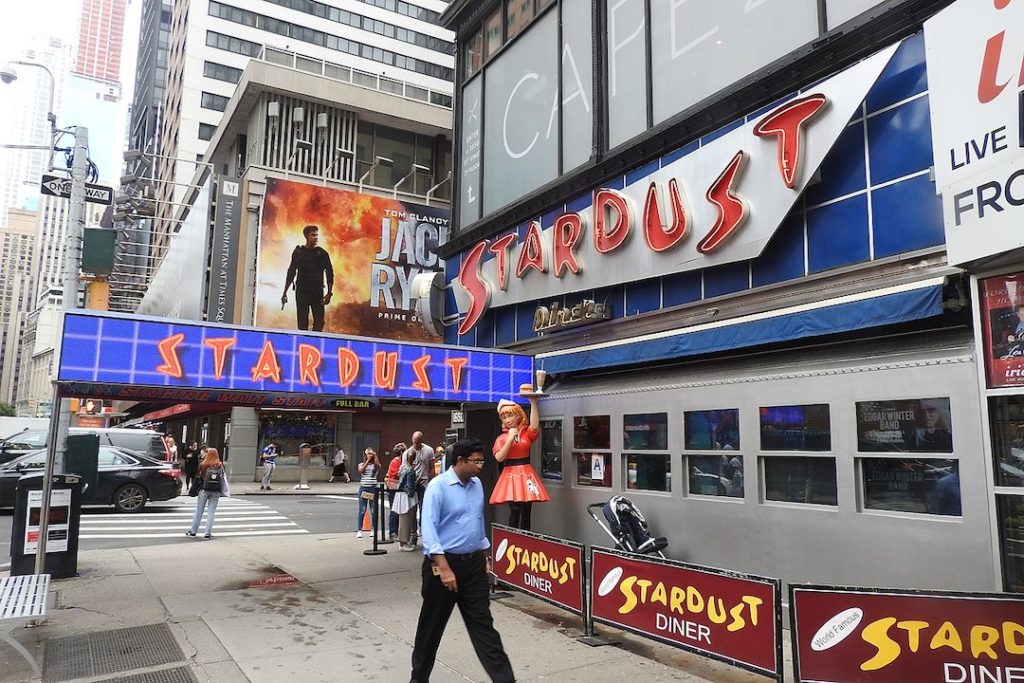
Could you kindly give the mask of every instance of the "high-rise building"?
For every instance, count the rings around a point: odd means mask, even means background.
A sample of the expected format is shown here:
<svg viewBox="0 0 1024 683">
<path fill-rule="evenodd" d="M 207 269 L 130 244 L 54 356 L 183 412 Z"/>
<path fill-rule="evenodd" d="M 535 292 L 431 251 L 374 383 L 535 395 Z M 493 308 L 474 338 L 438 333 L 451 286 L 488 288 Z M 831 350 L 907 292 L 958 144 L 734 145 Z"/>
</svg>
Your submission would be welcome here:
<svg viewBox="0 0 1024 683">
<path fill-rule="evenodd" d="M 36 280 L 32 301 L 33 306 L 43 294 L 52 288 L 60 289 L 63 285 L 63 274 L 65 250 L 70 224 L 70 202 L 65 198 L 43 195 L 41 199 L 38 212 L 38 222 L 35 237 L 35 250 L 34 257 Z M 99 227 L 106 206 L 100 204 L 86 203 L 85 227 Z"/>
<path fill-rule="evenodd" d="M 153 160 L 161 156 L 160 135 L 164 94 L 167 77 L 167 63 L 173 0 L 142 0 L 139 37 L 129 133 L 129 144 L 132 149 L 144 152 Z M 118 240 L 115 271 L 110 280 L 111 291 L 109 302 L 110 311 L 133 312 L 144 294 L 148 278 L 148 265 L 151 261 L 150 248 L 153 220 L 146 218 L 131 226 L 124 239 Z M 140 159 L 125 168 L 151 184 L 158 184 L 158 165 Z"/>
<path fill-rule="evenodd" d="M 159 137 L 160 115 L 167 75 L 167 56 L 170 33 L 170 25 L 173 6 L 172 0 L 143 0 L 139 38 L 130 130 L 130 140 L 132 148 L 159 155 Z"/>
<path fill-rule="evenodd" d="M 60 111 L 70 58 L 70 46 L 59 38 L 35 35 L 24 37 L 23 48 L 14 51 L 18 60 L 42 64 L 53 74 L 53 83 L 42 69 L 16 64 L 17 80 L 4 86 L 3 97 L 4 106 L 0 108 L 0 143 L 23 145 L 46 145 L 50 143 L 50 125 L 47 118 L 52 99 L 53 112 Z M 9 209 L 30 207 L 38 196 L 41 175 L 47 170 L 49 155 L 43 150 L 1 149 L 0 154 L 0 227 L 7 224 Z"/>
<path fill-rule="evenodd" d="M 16 396 L 20 364 L 20 342 L 26 315 L 33 307 L 33 254 L 36 238 L 37 214 L 32 211 L 11 209 L 6 228 L 0 228 L 0 402 L 13 403 Z"/>
<path fill-rule="evenodd" d="M 171 218 L 175 206 L 179 205 L 216 129 L 247 63 L 254 57 L 422 101 L 450 107 L 454 70 L 453 33 L 436 25 L 440 14 L 449 4 L 440 0 L 310 0 L 295 2 L 280 0 L 175 0 L 172 17 L 167 80 L 161 129 L 161 152 L 159 182 L 156 188 L 158 216 L 152 253 L 161 258 L 176 224 Z M 285 112 L 280 124 L 290 126 L 297 123 Z"/>
<path fill-rule="evenodd" d="M 83 0 L 76 56 L 73 69 L 73 74 L 111 82 L 120 82 L 120 63 L 125 14 L 126 0 Z"/>
</svg>

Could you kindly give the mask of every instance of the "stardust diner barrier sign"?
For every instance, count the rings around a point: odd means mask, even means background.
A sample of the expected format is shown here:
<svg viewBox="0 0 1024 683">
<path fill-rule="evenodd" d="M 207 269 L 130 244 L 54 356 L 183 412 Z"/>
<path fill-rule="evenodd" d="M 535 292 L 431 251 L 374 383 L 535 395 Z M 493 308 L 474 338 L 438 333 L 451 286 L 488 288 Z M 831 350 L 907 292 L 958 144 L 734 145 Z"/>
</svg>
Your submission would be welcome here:
<svg viewBox="0 0 1024 683">
<path fill-rule="evenodd" d="M 597 548 L 591 548 L 591 615 L 595 621 L 618 627 L 782 681 L 782 640 L 780 599 L 781 585 L 778 580 Z"/>
<path fill-rule="evenodd" d="M 888 591 L 879 589 L 835 588 L 820 586 L 790 586 L 791 630 L 797 679 L 801 681 L 860 682 L 867 683 L 901 681 L 920 683 L 1005 683 L 1024 680 L 1024 599 L 1000 594 L 978 594 Z"/>
<path fill-rule="evenodd" d="M 474 349 L 395 342 L 382 339 L 356 338 L 310 333 L 295 333 L 161 319 L 151 319 L 71 311 L 64 315 L 58 382 L 77 386 L 90 385 L 100 388 L 116 386 L 155 387 L 166 390 L 168 400 L 214 400 L 197 396 L 195 390 L 250 393 L 299 394 L 314 397 L 356 397 L 493 402 L 518 395 L 518 385 L 532 381 L 532 357 Z"/>
<path fill-rule="evenodd" d="M 497 581 L 506 585 L 516 588 L 582 616 L 584 609 L 584 545 L 570 541 L 517 530 L 499 525 L 492 525 L 492 569 Z"/>
</svg>

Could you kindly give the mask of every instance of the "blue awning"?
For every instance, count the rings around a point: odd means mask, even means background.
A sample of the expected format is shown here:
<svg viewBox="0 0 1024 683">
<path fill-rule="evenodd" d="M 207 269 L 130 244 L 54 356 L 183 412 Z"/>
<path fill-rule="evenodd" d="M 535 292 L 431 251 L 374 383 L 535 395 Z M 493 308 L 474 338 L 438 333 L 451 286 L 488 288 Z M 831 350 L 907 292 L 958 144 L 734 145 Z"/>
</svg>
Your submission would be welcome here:
<svg viewBox="0 0 1024 683">
<path fill-rule="evenodd" d="M 741 349 L 872 328 L 934 317 L 943 314 L 941 278 L 911 285 L 834 299 L 729 321 L 699 325 L 684 330 L 661 333 L 578 348 L 541 354 L 536 357 L 537 366 L 555 374 L 679 359 L 716 352 Z"/>
</svg>

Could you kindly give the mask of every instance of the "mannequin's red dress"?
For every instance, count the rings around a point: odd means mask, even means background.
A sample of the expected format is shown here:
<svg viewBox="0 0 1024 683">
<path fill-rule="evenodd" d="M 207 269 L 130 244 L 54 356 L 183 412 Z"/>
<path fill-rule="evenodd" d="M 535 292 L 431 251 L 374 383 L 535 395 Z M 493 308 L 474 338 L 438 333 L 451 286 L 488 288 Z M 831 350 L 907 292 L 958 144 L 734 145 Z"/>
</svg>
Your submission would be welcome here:
<svg viewBox="0 0 1024 683">
<path fill-rule="evenodd" d="M 540 431 L 528 427 L 519 432 L 519 443 L 513 443 L 506 458 L 503 462 L 505 465 L 496 483 L 489 500 L 490 505 L 510 502 L 543 502 L 549 500 L 549 496 L 540 478 L 529 462 L 531 446 L 540 435 Z M 506 431 L 497 437 L 493 447 L 493 453 L 500 451 L 509 437 Z"/>
</svg>

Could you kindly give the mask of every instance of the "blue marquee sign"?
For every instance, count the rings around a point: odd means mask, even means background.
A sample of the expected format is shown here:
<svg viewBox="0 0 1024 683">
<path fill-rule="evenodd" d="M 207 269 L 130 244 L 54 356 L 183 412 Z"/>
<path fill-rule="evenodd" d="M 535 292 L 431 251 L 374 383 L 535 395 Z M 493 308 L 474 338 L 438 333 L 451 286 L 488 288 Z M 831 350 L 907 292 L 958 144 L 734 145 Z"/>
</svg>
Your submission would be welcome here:
<svg viewBox="0 0 1024 683">
<path fill-rule="evenodd" d="M 186 390 L 221 390 L 224 396 L 236 396 L 240 392 L 428 400 L 493 402 L 518 395 L 519 384 L 532 382 L 533 364 L 531 356 L 484 350 L 395 342 L 387 340 L 265 330 L 164 319 L 150 319 L 78 311 L 65 313 L 58 381 L 64 384 L 133 386 Z"/>
</svg>

